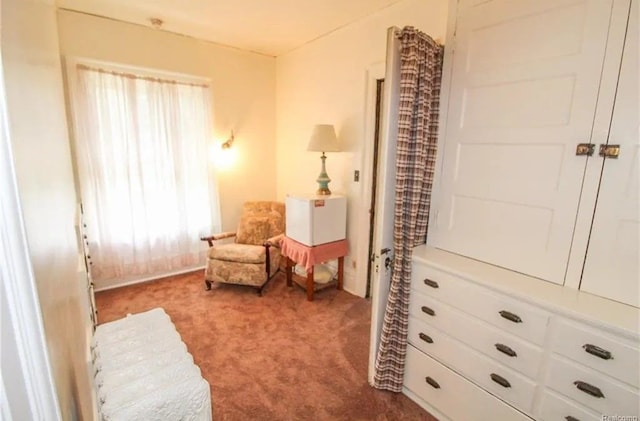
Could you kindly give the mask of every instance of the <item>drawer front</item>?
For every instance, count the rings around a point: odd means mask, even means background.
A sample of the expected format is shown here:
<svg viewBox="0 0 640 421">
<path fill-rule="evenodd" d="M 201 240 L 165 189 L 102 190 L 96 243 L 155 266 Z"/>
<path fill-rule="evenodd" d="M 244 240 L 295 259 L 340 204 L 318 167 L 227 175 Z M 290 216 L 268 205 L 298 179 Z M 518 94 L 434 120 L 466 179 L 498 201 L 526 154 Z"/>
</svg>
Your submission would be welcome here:
<svg viewBox="0 0 640 421">
<path fill-rule="evenodd" d="M 550 313 L 520 301 L 492 291 L 470 282 L 462 280 L 454 276 L 414 261 L 412 273 L 412 288 L 421 293 L 429 295 L 462 311 L 479 318 L 503 330 L 540 345 L 544 345 L 544 339 Z"/>
<path fill-rule="evenodd" d="M 493 394 L 510 403 L 520 410 L 527 413 L 531 413 L 535 385 L 533 381 L 486 357 L 453 338 L 445 333 L 411 318 L 409 322 L 409 341 L 417 347 L 471 380 Z M 421 339 L 419 334 L 426 333 L 432 339 L 432 343 Z"/>
<path fill-rule="evenodd" d="M 543 353 L 542 349 L 463 313 L 428 296 L 412 291 L 410 306 L 410 313 L 414 318 L 434 327 L 463 342 L 487 356 L 534 379 L 538 373 Z M 424 305 L 433 310 L 433 316 L 421 310 Z M 412 322 L 410 322 L 408 331 L 412 331 Z"/>
<path fill-rule="evenodd" d="M 531 421 L 528 417 L 491 395 L 426 355 L 412 346 L 408 346 L 404 378 L 405 387 L 448 417 L 457 421 L 495 420 L 508 421 Z"/>
<path fill-rule="evenodd" d="M 617 379 L 636 387 L 640 387 L 640 344 L 620 339 L 601 331 L 563 319 L 558 322 L 556 333 L 552 346 L 553 351 Z"/>
<path fill-rule="evenodd" d="M 549 390 L 545 390 L 542 400 L 540 412 L 540 417 L 541 421 L 565 421 L 569 420 L 578 421 L 602 421 L 602 417 L 591 411 L 585 408 L 579 404 Z"/>
<path fill-rule="evenodd" d="M 447 360 L 446 356 L 448 351 L 456 344 L 453 338 L 445 334 L 440 330 L 429 325 L 419 320 L 410 315 L 408 327 L 408 343 L 428 354 L 435 357 L 440 360 Z"/>
<path fill-rule="evenodd" d="M 547 386 L 601 414 L 640 415 L 640 397 L 638 390 L 607 377 L 598 372 L 592 370 L 556 355 L 552 355 L 548 373 Z"/>
</svg>

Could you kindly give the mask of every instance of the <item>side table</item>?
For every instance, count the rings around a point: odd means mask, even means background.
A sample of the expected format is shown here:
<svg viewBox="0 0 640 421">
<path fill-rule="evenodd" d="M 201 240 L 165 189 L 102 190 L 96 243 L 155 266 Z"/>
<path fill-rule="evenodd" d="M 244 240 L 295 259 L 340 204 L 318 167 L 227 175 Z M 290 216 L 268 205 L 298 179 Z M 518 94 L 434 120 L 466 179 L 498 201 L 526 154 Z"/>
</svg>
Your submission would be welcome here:
<svg viewBox="0 0 640 421">
<path fill-rule="evenodd" d="M 308 301 L 313 301 L 314 291 L 314 265 L 329 260 L 338 258 L 338 273 L 337 290 L 343 290 L 344 262 L 344 257 L 348 252 L 348 244 L 346 239 L 314 246 L 308 246 L 298 242 L 290 238 L 286 237 L 282 240 L 281 247 L 282 255 L 286 257 L 286 272 L 287 286 L 292 287 L 292 267 L 294 262 L 298 263 L 304 266 L 307 272 L 306 289 Z"/>
</svg>

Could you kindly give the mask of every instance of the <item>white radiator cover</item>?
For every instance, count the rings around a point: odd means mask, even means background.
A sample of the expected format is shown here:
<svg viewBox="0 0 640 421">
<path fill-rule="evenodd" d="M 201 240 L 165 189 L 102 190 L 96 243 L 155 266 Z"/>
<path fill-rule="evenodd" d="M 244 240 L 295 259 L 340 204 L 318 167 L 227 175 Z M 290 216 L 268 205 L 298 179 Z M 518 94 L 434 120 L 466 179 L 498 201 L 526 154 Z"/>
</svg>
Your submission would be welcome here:
<svg viewBox="0 0 640 421">
<path fill-rule="evenodd" d="M 176 419 L 194 421 L 212 421 L 210 390 L 209 384 L 201 375 L 200 369 L 193 361 L 168 315 L 160 307 L 146 312 L 128 316 L 123 319 L 97 326 L 92 342 L 92 351 L 95 374 L 95 382 L 101 419 L 105 421 L 145 420 L 147 421 Z"/>
</svg>

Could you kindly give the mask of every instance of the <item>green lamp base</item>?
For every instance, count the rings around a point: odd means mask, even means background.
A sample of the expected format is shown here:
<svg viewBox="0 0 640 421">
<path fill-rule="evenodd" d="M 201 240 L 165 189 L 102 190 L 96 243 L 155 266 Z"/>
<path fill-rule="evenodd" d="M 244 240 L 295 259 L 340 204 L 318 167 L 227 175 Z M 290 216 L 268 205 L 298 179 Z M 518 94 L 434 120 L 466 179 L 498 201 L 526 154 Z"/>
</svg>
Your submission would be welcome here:
<svg viewBox="0 0 640 421">
<path fill-rule="evenodd" d="M 322 167 L 321 172 L 316 181 L 318 182 L 319 187 L 315 194 L 319 195 L 332 195 L 328 185 L 331 180 L 327 174 L 325 166 L 326 157 L 324 151 L 321 157 L 322 163 Z"/>
</svg>

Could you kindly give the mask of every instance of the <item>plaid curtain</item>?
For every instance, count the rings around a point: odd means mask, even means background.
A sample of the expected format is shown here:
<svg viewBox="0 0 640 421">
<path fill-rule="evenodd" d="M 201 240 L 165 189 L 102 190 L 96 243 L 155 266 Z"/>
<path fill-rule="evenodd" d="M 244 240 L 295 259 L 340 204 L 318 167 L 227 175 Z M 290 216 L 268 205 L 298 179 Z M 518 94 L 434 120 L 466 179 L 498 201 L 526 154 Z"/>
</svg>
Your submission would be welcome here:
<svg viewBox="0 0 640 421">
<path fill-rule="evenodd" d="M 406 27 L 399 34 L 401 45 L 400 93 L 397 146 L 397 166 L 394 229 L 394 256 L 390 291 L 385 313 L 380 345 L 376 361 L 374 384 L 376 388 L 400 392 L 402 387 L 407 341 L 412 248 L 425 242 L 427 230 L 432 184 L 434 174 L 437 142 L 439 96 L 441 80 L 443 48 L 427 35 L 411 27 Z"/>
</svg>

